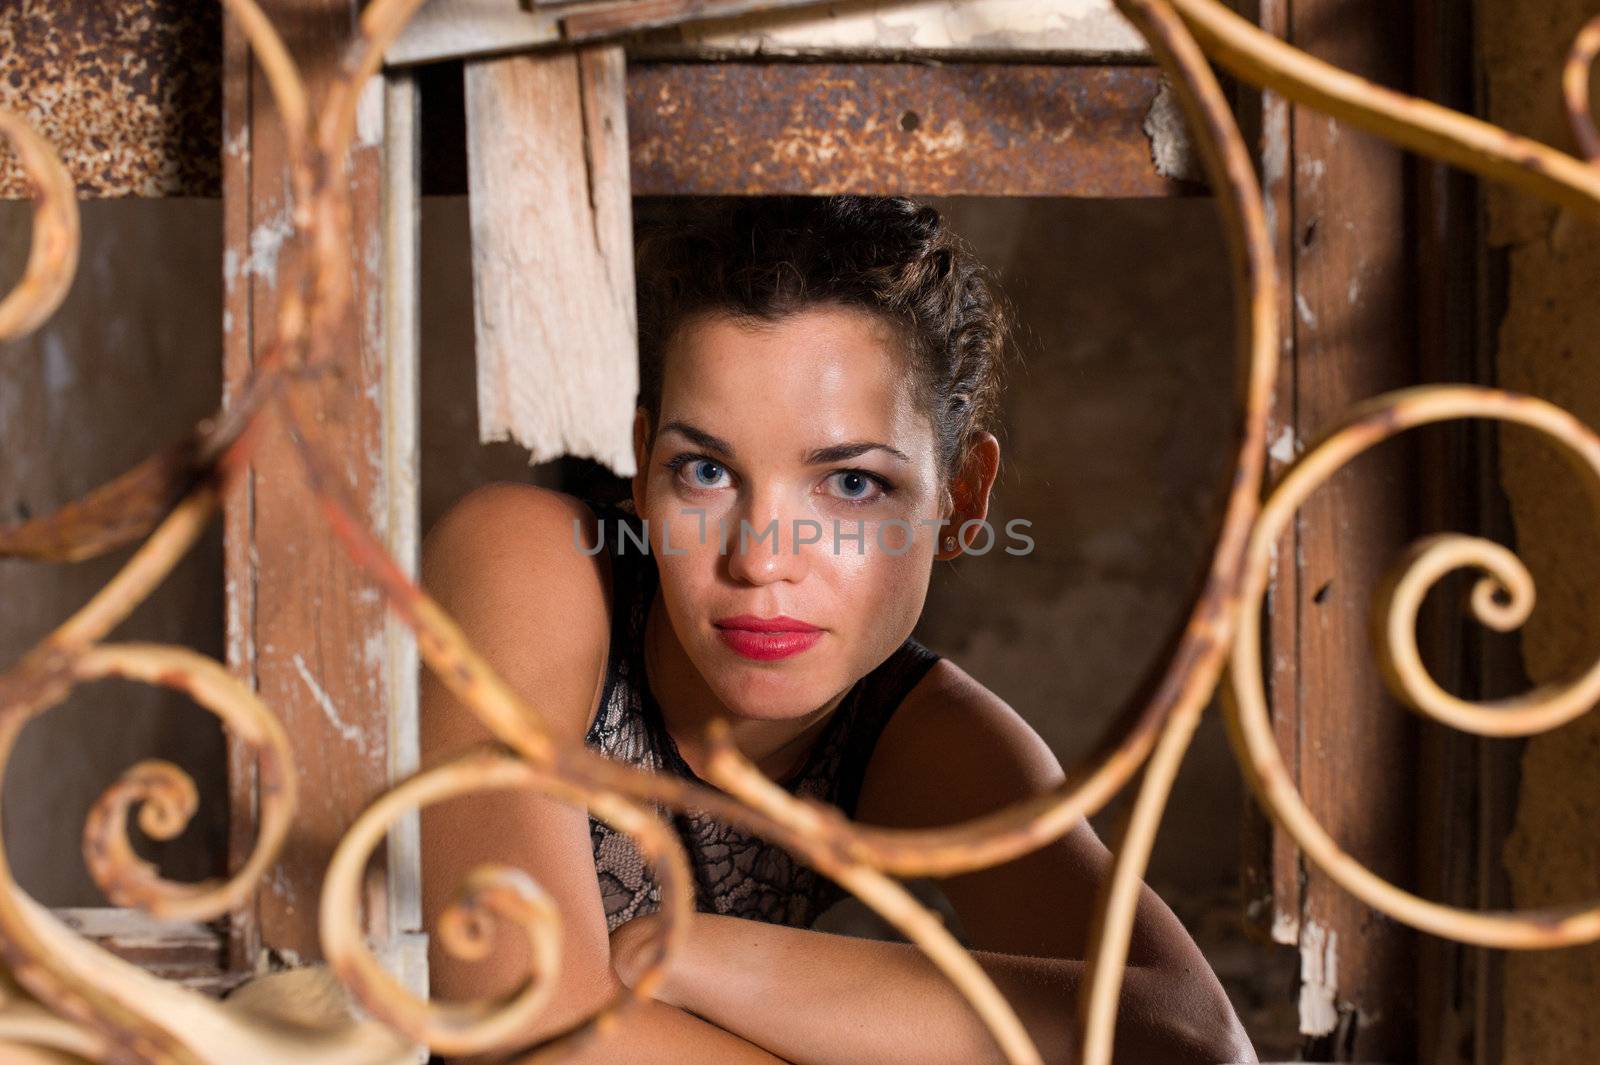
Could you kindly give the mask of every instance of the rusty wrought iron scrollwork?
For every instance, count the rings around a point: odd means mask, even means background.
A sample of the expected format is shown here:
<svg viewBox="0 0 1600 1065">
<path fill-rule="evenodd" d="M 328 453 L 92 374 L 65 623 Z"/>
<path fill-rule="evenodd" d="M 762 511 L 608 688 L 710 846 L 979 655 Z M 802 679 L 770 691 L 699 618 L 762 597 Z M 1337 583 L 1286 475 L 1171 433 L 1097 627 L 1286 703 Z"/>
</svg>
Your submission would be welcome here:
<svg viewBox="0 0 1600 1065">
<path fill-rule="evenodd" d="M 1204 709 L 1219 685 L 1236 756 L 1260 801 L 1318 866 L 1363 901 L 1412 927 L 1464 942 L 1520 950 L 1600 940 L 1600 900 L 1538 912 L 1482 913 L 1432 903 L 1396 888 L 1343 852 L 1305 807 L 1273 744 L 1258 654 L 1261 603 L 1276 539 L 1306 497 L 1363 450 L 1416 426 L 1465 417 L 1521 424 L 1554 439 L 1600 499 L 1600 436 L 1538 398 L 1471 386 L 1420 386 L 1366 400 L 1299 459 L 1264 496 L 1265 430 L 1278 359 L 1278 282 L 1255 168 L 1210 63 L 1391 141 L 1600 220 L 1600 147 L 1587 90 L 1600 45 L 1600 18 L 1583 28 L 1564 66 L 1563 97 L 1584 160 L 1357 77 L 1274 39 L 1212 0 L 1116 0 L 1175 85 L 1224 220 L 1234 277 L 1242 381 L 1239 434 L 1229 495 L 1206 582 L 1154 696 L 1132 723 L 1058 789 L 961 824 L 910 831 L 862 825 L 775 786 L 713 726 L 709 776 L 720 791 L 620 764 L 555 737 L 466 640 L 451 618 L 406 575 L 340 492 L 327 457 L 301 431 L 308 390 L 330 386 L 332 324 L 352 313 L 349 188 L 342 182 L 362 87 L 422 0 L 374 0 L 323 106 L 314 110 L 292 57 L 255 0 L 224 0 L 259 61 L 286 132 L 295 237 L 309 252 L 299 275 L 281 286 L 274 339 L 241 397 L 181 442 L 48 516 L 0 529 L 0 556 L 72 561 L 143 540 L 115 578 L 0 677 L 0 776 L 23 725 L 58 705 L 77 684 L 111 674 L 186 691 L 257 752 L 261 764 L 259 834 L 248 860 L 227 880 L 188 885 L 165 882 L 128 845 L 125 818 L 135 809 L 147 833 L 176 833 L 194 813 L 194 783 L 175 765 L 141 762 L 103 796 L 85 827 L 84 850 L 92 875 L 113 901 L 165 916 L 214 917 L 244 902 L 279 852 L 294 814 L 296 777 L 289 743 L 274 715 L 220 664 L 182 647 L 106 644 L 103 637 L 167 576 L 215 515 L 219 499 L 247 467 L 270 407 L 289 436 L 329 529 L 414 631 L 423 660 L 500 741 L 413 776 L 376 801 L 345 835 L 330 864 L 320 910 L 321 941 L 332 971 L 373 1019 L 321 1041 L 160 981 L 84 941 L 20 890 L 0 849 L 0 1045 L 46 1046 L 94 1061 L 205 1065 L 222 1062 L 401 1061 L 415 1043 L 453 1054 L 500 1047 L 548 1003 L 560 971 L 560 912 L 525 872 L 491 865 L 474 872 L 436 930 L 450 950 L 471 958 L 507 923 L 528 938 L 534 965 L 522 989 L 500 1002 L 418 1003 L 365 947 L 357 918 L 362 868 L 400 815 L 457 795 L 516 787 L 589 809 L 635 839 L 661 875 L 665 918 L 636 987 L 566 1031 L 522 1056 L 558 1056 L 650 994 L 686 929 L 693 898 L 682 846 L 648 805 L 705 811 L 776 841 L 846 887 L 918 945 L 972 1004 L 1011 1063 L 1031 1065 L 1041 1058 L 1014 1012 L 970 954 L 893 877 L 952 875 L 1005 862 L 1046 844 L 1101 807 L 1143 769 L 1127 829 L 1098 905 L 1089 978 L 1080 997 L 1083 1063 L 1106 1065 L 1140 882 L 1173 780 Z M 1512 552 L 1483 539 L 1449 534 L 1418 542 L 1399 562 L 1377 597 L 1381 666 L 1391 689 L 1422 715 L 1479 735 L 1527 735 L 1571 721 L 1600 697 L 1600 663 L 1517 697 L 1477 706 L 1443 691 L 1422 666 L 1414 635 L 1420 599 L 1446 573 L 1467 567 L 1482 573 L 1468 604 L 1476 621 L 1502 631 L 1523 624 L 1535 602 L 1531 576 Z M 0 113 L 0 126 L 37 188 L 32 252 L 24 278 L 0 302 L 0 341 L 32 331 L 58 307 L 74 273 L 79 233 L 72 185 L 53 150 L 17 117 Z"/>
</svg>

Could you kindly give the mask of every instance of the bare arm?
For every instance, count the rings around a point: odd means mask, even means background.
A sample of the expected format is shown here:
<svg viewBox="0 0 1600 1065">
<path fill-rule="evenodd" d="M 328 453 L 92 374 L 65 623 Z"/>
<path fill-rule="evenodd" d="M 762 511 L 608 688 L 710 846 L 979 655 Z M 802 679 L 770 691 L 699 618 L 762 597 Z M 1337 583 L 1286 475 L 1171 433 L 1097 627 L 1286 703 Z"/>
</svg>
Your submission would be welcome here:
<svg viewBox="0 0 1600 1065">
<path fill-rule="evenodd" d="M 697 914 L 687 955 L 669 976 L 665 998 L 802 1065 L 832 1065 L 1000 1061 L 997 1048 L 971 1008 L 915 948 Z M 1065 836 L 1016 861 L 941 881 L 983 966 L 1014 1008 L 1048 1062 L 1072 1063 L 1080 1040 L 1076 1014 L 1097 890 L 1110 869 L 1110 855 L 1085 821 Z M 913 829 L 963 821 L 1055 787 L 1065 776 L 1049 748 L 1015 712 L 948 661 L 940 662 L 891 720 L 872 756 L 856 813 L 859 821 Z M 1176 917 L 1148 886 L 1142 886 L 1119 1006 L 1115 1051 L 1118 1060 L 1191 1065 L 1256 1061 L 1253 1050 L 1215 975 Z M 643 928 L 630 923 L 613 934 L 615 955 L 627 979 L 627 955 Z"/>
<path fill-rule="evenodd" d="M 917 948 L 907 943 L 874 941 L 711 914 L 696 914 L 687 948 L 673 966 L 658 997 L 801 1065 L 976 1065 L 1006 1060 L 967 1002 Z M 1205 1014 L 1206 1003 L 1174 1004 L 1174 995 L 1184 995 L 1184 982 L 1158 967 L 1130 966 L 1125 979 L 1115 1059 L 1157 1065 L 1254 1061 L 1246 1044 L 1221 1057 L 1212 1034 L 1204 1024 L 1186 1027 L 1183 1016 Z M 1015 1010 L 1047 1062 L 1072 1062 L 1077 1050 L 1076 995 L 1088 969 L 1082 960 L 1024 956 L 977 950 L 974 956 Z M 625 957 L 653 919 L 643 918 L 617 929 L 616 954 L 624 978 L 632 978 Z"/>
<path fill-rule="evenodd" d="M 486 660 L 543 718 L 553 733 L 581 744 L 600 694 L 609 639 L 606 558 L 582 556 L 573 543 L 573 519 L 585 521 L 593 544 L 592 514 L 570 497 L 523 485 L 494 485 L 476 491 L 454 506 L 430 532 L 423 548 L 422 584 L 453 617 Z M 622 987 L 611 966 L 608 934 L 593 862 L 586 811 L 523 792 L 482 792 L 426 808 L 422 811 L 424 920 L 430 929 L 472 868 L 490 862 L 524 870 L 553 896 L 563 916 L 561 968 L 555 1000 L 516 1041 L 523 1046 L 565 1029 L 603 1007 Z M 697 1065 L 706 1060 L 772 1065 L 780 1059 L 704 1021 L 660 1003 L 644 1003 L 569 1060 L 578 1063 L 625 1060 L 643 1065 Z M 501 929 L 487 958 L 469 963 L 446 953 L 434 936 L 429 954 L 431 997 L 449 1001 L 497 999 L 521 985 L 528 975 L 527 943 L 512 929 Z M 421 685 L 422 763 L 430 767 L 492 738 L 486 728 L 428 671 Z"/>
</svg>

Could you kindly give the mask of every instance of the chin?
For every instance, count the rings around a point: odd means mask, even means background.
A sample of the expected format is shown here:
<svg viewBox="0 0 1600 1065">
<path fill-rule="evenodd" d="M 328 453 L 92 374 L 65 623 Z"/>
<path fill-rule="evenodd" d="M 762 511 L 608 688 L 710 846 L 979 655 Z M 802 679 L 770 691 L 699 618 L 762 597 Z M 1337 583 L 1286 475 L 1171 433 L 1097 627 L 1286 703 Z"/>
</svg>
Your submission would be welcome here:
<svg viewBox="0 0 1600 1065">
<path fill-rule="evenodd" d="M 791 684 L 777 691 L 773 685 L 764 685 L 755 690 L 747 686 L 720 694 L 721 702 L 736 716 L 747 719 L 776 721 L 793 719 L 811 713 L 826 700 L 826 696 L 814 698 L 808 694 L 808 688 L 798 688 Z"/>
<path fill-rule="evenodd" d="M 789 720 L 809 714 L 828 701 L 831 695 L 823 691 L 824 685 L 813 684 L 810 672 L 784 668 L 796 663 L 764 663 L 747 660 L 724 648 L 716 665 L 717 675 L 728 679 L 730 683 L 717 686 L 716 695 L 732 714 L 742 718 L 760 720 Z"/>
</svg>

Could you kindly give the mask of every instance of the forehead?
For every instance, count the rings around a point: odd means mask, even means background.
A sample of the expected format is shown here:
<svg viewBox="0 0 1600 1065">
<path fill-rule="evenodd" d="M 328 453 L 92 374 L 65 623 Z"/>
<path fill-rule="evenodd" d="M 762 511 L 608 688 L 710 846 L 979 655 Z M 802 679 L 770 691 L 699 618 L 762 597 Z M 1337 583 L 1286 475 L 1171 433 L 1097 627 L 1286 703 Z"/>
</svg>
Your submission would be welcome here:
<svg viewBox="0 0 1600 1065">
<path fill-rule="evenodd" d="M 903 342 L 891 324 L 864 309 L 827 305 L 807 308 L 773 322 L 743 320 L 721 312 L 700 316 L 685 323 L 675 334 L 665 356 L 661 406 L 663 420 L 679 418 L 720 425 L 728 432 L 766 428 L 818 442 L 871 432 L 915 443 L 923 435 L 931 441 L 931 425 L 916 407 L 915 390 Z"/>
</svg>

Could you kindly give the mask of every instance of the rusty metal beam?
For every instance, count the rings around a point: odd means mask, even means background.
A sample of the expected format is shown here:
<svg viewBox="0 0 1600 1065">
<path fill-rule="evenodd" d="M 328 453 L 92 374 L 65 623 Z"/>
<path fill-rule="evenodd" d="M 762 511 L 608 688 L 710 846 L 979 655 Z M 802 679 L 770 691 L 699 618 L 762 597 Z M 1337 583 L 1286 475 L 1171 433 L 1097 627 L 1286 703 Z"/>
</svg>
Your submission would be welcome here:
<svg viewBox="0 0 1600 1065">
<path fill-rule="evenodd" d="M 1159 173 L 1151 162 L 1150 139 L 1142 129 L 1155 97 L 1159 74 L 1151 67 L 980 64 L 797 64 L 732 62 L 637 64 L 629 73 L 629 115 L 636 194 L 858 191 L 990 195 L 1153 196 L 1196 191 Z M 0 11 L 0 47 L 19 61 L 0 80 L 0 107 L 20 112 L 36 125 L 63 156 L 81 197 L 212 196 L 220 194 L 220 28 L 215 5 L 166 0 L 50 4 L 23 0 Z M 0 198 L 26 197 L 31 187 L 10 153 L 0 153 Z"/>
<path fill-rule="evenodd" d="M 189 0 L 17 0 L 0 7 L 0 54 L 6 57 L 0 83 L 0 108 L 23 115 L 61 155 L 81 197 L 162 196 L 215 196 L 220 195 L 221 15 L 218 3 Z M 29 197 L 32 189 L 13 152 L 0 151 L 0 199 Z"/>
<path fill-rule="evenodd" d="M 1146 67 L 1011 64 L 807 63 L 724 62 L 635 65 L 628 76 L 628 117 L 634 194 L 814 194 L 844 192 L 868 194 L 1123 197 L 1171 196 L 1203 191 L 1201 186 L 1163 176 L 1152 160 L 1152 141 L 1144 128 L 1160 87 L 1159 71 Z"/>
</svg>

